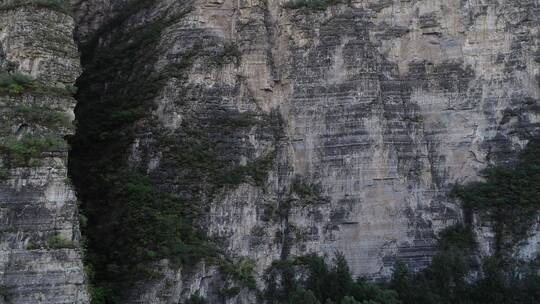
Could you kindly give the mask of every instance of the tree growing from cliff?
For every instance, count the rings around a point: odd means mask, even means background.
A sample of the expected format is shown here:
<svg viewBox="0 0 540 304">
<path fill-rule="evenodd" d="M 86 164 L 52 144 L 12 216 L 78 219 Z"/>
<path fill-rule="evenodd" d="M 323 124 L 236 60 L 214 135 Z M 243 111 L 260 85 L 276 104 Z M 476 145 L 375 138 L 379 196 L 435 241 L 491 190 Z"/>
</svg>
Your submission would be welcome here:
<svg viewBox="0 0 540 304">
<path fill-rule="evenodd" d="M 396 293 L 391 290 L 382 288 L 365 280 L 360 278 L 355 281 L 353 278 L 344 256 L 338 253 L 332 262 L 332 266 L 328 265 L 324 258 L 314 255 L 310 255 L 297 258 L 293 261 L 278 261 L 267 271 L 266 278 L 268 287 L 263 298 L 269 303 L 285 303 L 289 304 L 296 303 L 364 303 L 359 301 L 369 301 L 380 304 L 400 304 Z M 297 277 L 298 273 L 305 274 Z"/>
<path fill-rule="evenodd" d="M 536 222 L 540 208 L 540 140 L 536 139 L 531 141 L 521 154 L 519 159 L 514 166 L 507 166 L 499 165 L 485 170 L 485 181 L 472 183 L 467 185 L 457 185 L 452 193 L 462 201 L 464 210 L 478 215 L 481 220 L 491 223 L 495 234 L 495 254 L 499 256 L 512 253 L 512 249 L 521 241 L 526 239 L 531 226 Z"/>
</svg>

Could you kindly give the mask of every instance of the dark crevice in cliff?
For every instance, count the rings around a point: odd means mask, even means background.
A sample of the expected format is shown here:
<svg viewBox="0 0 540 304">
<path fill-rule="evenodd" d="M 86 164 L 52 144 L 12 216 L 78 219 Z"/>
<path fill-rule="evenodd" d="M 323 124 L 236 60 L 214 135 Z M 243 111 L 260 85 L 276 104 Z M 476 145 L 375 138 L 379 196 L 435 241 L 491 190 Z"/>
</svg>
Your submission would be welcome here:
<svg viewBox="0 0 540 304">
<path fill-rule="evenodd" d="M 239 94 L 241 78 L 234 87 L 209 88 L 188 84 L 188 72 L 195 62 L 209 70 L 231 64 L 238 64 L 240 54 L 236 46 L 230 43 L 210 36 L 197 40 L 183 38 L 182 50 L 173 56 L 168 56 L 166 66 L 159 65 L 158 61 L 174 40 L 164 38 L 191 10 L 191 3 L 184 3 L 160 12 L 161 16 L 140 24 L 129 18 L 153 6 L 144 1 L 135 1 L 136 9 L 129 7 L 124 9 L 124 13 L 108 21 L 96 32 L 94 37 L 80 44 L 84 74 L 78 79 L 77 132 L 71 139 L 69 170 L 81 204 L 81 212 L 87 220 L 82 229 L 87 245 L 86 263 L 92 268 L 91 280 L 94 296 L 107 303 L 125 300 L 134 285 L 158 276 L 154 262 L 166 258 L 172 267 L 194 267 L 198 261 L 219 259 L 222 254 L 214 243 L 210 242 L 204 231 L 204 217 L 215 194 L 226 188 L 233 188 L 243 182 L 261 187 L 274 163 L 276 148 L 282 129 L 280 117 L 276 112 L 258 113 L 251 109 L 240 112 L 226 97 Z M 157 107 L 156 99 L 165 87 L 179 92 L 170 101 L 185 113 L 182 124 L 173 130 L 162 126 L 156 113 Z M 258 156 L 249 144 L 250 135 L 274 148 Z M 149 163 L 158 156 L 159 165 L 151 169 Z M 190 103 L 197 100 L 205 101 L 200 107 Z"/>
<path fill-rule="evenodd" d="M 76 97 L 78 102 L 76 110 L 77 130 L 71 141 L 72 148 L 69 159 L 69 172 L 81 203 L 81 212 L 87 220 L 82 230 L 86 243 L 86 263 L 91 270 L 90 275 L 93 295 L 97 303 L 113 303 L 124 297 L 121 291 L 139 279 L 150 276 L 149 262 L 166 257 L 180 263 L 197 260 L 211 252 L 202 235 L 191 226 L 191 208 L 186 208 L 185 201 L 160 190 L 154 180 L 146 174 L 143 168 L 130 165 L 130 149 L 138 135 L 150 131 L 153 122 L 147 119 L 154 107 L 152 100 L 158 93 L 163 84 L 162 76 L 154 71 L 158 53 L 157 46 L 162 31 L 185 13 L 180 11 L 180 15 L 166 16 L 147 24 L 130 29 L 126 22 L 130 16 L 125 13 L 103 26 L 90 41 L 81 47 L 84 72 L 77 82 L 79 90 Z M 126 8 L 123 12 L 135 12 L 152 6 L 149 1 L 134 2 L 135 7 Z"/>
</svg>

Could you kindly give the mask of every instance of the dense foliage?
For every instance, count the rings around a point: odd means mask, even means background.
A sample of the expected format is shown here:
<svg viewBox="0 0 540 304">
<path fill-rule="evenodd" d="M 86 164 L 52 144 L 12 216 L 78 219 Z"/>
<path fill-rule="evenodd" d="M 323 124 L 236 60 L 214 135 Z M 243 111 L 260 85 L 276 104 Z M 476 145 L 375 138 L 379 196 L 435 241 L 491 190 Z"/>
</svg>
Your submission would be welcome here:
<svg viewBox="0 0 540 304">
<path fill-rule="evenodd" d="M 265 275 L 267 288 L 262 297 L 269 303 L 349 303 L 353 300 L 358 301 L 372 301 L 383 304 L 399 304 L 397 292 L 382 288 L 374 284 L 371 284 L 360 278 L 354 281 L 345 259 L 342 255 L 337 255 L 332 264 L 335 266 L 329 267 L 323 258 L 313 255 L 298 258 L 293 261 L 283 261 L 275 262 Z"/>
<path fill-rule="evenodd" d="M 0 94 L 16 95 L 20 94 L 26 90 L 31 89 L 34 84 L 34 80 L 30 76 L 17 72 L 10 73 L 8 72 L 0 72 Z"/>
<path fill-rule="evenodd" d="M 306 303 L 321 304 L 325 303 L 404 304 L 454 304 L 459 303 L 480 304 L 535 303 L 540 295 L 540 277 L 537 262 L 521 263 L 517 261 L 501 260 L 494 257 L 486 258 L 480 266 L 471 251 L 474 245 L 462 243 L 441 248 L 441 252 L 435 256 L 430 266 L 419 272 L 415 273 L 409 270 L 406 265 L 400 262 L 396 263 L 392 278 L 389 283 L 380 284 L 370 283 L 360 277 L 354 281 L 344 258 L 340 254 L 334 259 L 332 268 L 321 257 L 313 256 L 300 257 L 293 261 L 276 261 L 266 274 L 267 288 L 262 297 L 269 303 L 282 303 L 287 304 Z M 449 230 L 462 230 L 462 227 L 453 227 Z M 447 246 L 450 242 L 442 242 Z"/>
<path fill-rule="evenodd" d="M 72 96 L 75 92 L 76 89 L 72 86 L 60 87 L 47 86 L 28 75 L 23 73 L 17 72 L 0 71 L 0 96 L 4 95 L 15 96 L 25 93 L 29 93 L 37 95 L 62 96 Z"/>
<path fill-rule="evenodd" d="M 32 166 L 36 164 L 35 161 L 45 152 L 65 152 L 67 148 L 66 142 L 60 136 L 54 135 L 25 135 L 24 137 L 18 138 L 14 136 L 0 137 L 0 154 L 4 159 L 4 161 L 8 167 L 13 167 Z"/>
<path fill-rule="evenodd" d="M 68 147 L 62 136 L 72 128 L 71 121 L 65 110 L 36 104 L 25 100 L 19 95 L 24 94 L 55 96 L 71 96 L 67 89 L 49 87 L 34 79 L 30 76 L 19 72 L 3 70 L 0 74 L 0 97 L 3 101 L 0 111 L 1 118 L 0 123 L 0 157 L 2 161 L 0 169 L 0 181 L 7 176 L 7 172 L 10 168 L 32 166 L 39 164 L 40 159 L 44 153 L 65 153 Z"/>
<path fill-rule="evenodd" d="M 95 303 L 112 303 L 114 298 L 118 298 L 121 285 L 117 280 L 123 280 L 127 283 L 132 282 L 137 276 L 152 277 L 152 270 L 147 267 L 147 263 L 164 258 L 168 258 L 174 263 L 192 263 L 213 254 L 213 248 L 205 240 L 204 235 L 199 234 L 193 227 L 191 220 L 195 215 L 192 208 L 188 208 L 180 198 L 174 197 L 158 190 L 147 177 L 139 173 L 126 171 L 122 174 L 105 177 L 112 188 L 107 188 L 107 192 L 101 198 L 101 203 L 112 203 L 116 208 L 107 209 L 106 215 L 95 209 L 87 207 L 84 211 L 88 221 L 85 231 L 91 226 L 89 237 L 101 236 L 96 240 L 92 240 L 93 244 L 86 257 L 89 264 L 93 267 L 91 272 L 95 274 L 94 282 L 100 282 L 93 288 L 94 294 L 103 295 L 101 302 L 98 295 L 94 300 Z M 97 201 L 93 201 L 94 205 L 99 206 Z M 99 225 L 92 221 L 99 220 Z"/>
<path fill-rule="evenodd" d="M 528 145 L 514 166 L 495 166 L 485 171 L 485 181 L 473 183 L 463 186 L 457 186 L 453 193 L 462 200 L 465 211 L 474 214 L 478 214 L 482 220 L 492 223 L 495 234 L 495 250 L 497 255 L 511 253 L 511 249 L 526 237 L 529 229 L 536 221 L 540 207 L 540 140 L 533 140 Z"/>
</svg>

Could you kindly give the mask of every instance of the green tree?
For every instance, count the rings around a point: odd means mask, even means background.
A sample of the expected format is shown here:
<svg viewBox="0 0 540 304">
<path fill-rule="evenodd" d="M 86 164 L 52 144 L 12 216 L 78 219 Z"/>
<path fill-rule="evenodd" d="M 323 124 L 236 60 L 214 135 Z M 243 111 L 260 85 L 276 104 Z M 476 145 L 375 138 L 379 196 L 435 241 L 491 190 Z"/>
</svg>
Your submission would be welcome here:
<svg viewBox="0 0 540 304">
<path fill-rule="evenodd" d="M 485 181 L 472 183 L 464 186 L 458 184 L 453 191 L 453 195 L 461 199 L 465 211 L 476 213 L 486 220 L 492 223 L 495 234 L 495 249 L 496 255 L 503 255 L 508 254 L 516 243 L 526 238 L 529 229 L 536 219 L 540 206 L 540 140 L 534 138 L 528 145 L 521 154 L 518 163 L 513 166 L 495 166 L 485 171 Z"/>
<path fill-rule="evenodd" d="M 198 291 L 196 293 L 192 294 L 188 300 L 187 299 L 186 304 L 206 304 L 207 302 L 204 297 L 201 296 Z"/>
<path fill-rule="evenodd" d="M 304 288 L 299 288 L 293 293 L 289 302 L 289 304 L 301 304 L 299 303 L 306 304 L 320 304 L 320 303 L 315 296 L 312 291 L 303 289 Z"/>
</svg>

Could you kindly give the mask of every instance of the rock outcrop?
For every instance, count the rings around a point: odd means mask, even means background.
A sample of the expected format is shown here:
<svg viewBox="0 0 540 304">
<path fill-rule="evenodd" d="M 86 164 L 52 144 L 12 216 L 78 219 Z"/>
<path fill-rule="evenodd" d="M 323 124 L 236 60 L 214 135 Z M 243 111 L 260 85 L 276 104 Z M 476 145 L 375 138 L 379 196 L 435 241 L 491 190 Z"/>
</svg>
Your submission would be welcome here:
<svg viewBox="0 0 540 304">
<path fill-rule="evenodd" d="M 67 163 L 68 147 L 64 137 L 73 133 L 73 125 L 75 101 L 72 96 L 74 82 L 81 72 L 77 47 L 73 39 L 74 19 L 57 8 L 29 4 L 23 1 L 0 1 L 0 231 L 0 302 L 20 304 L 89 303 L 79 243 L 80 238 L 77 200 L 67 175 Z"/>
</svg>

